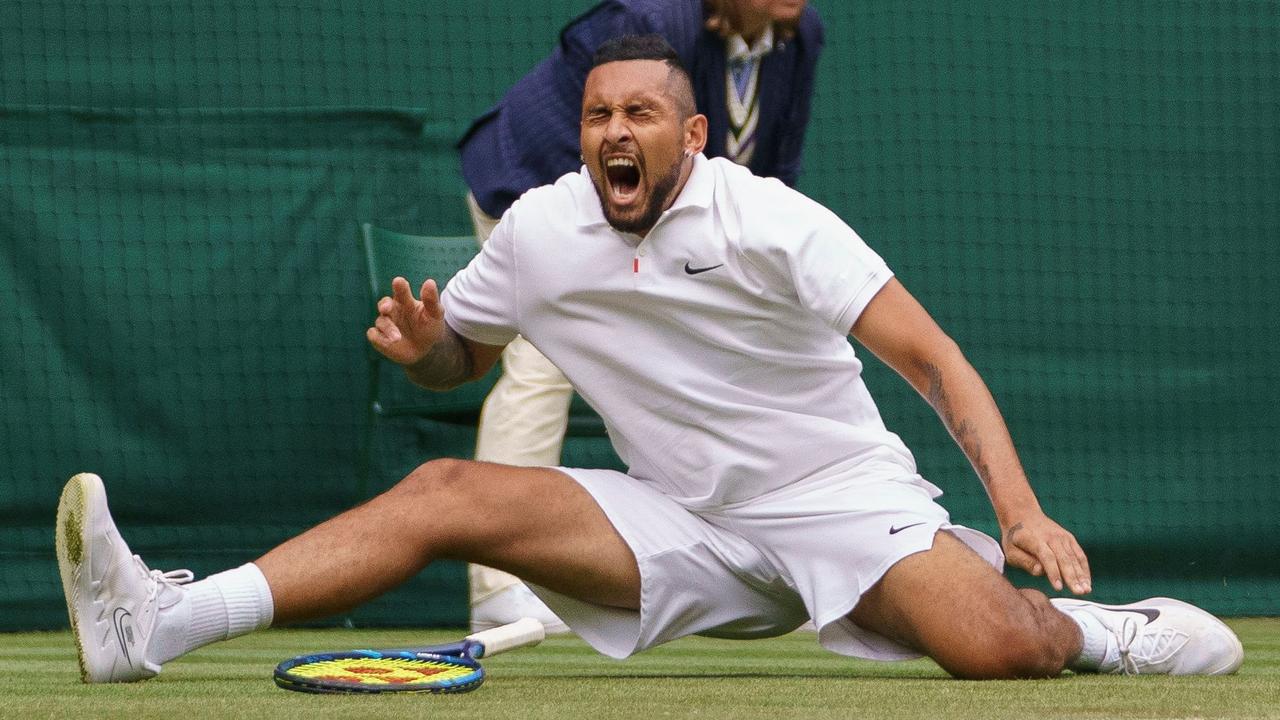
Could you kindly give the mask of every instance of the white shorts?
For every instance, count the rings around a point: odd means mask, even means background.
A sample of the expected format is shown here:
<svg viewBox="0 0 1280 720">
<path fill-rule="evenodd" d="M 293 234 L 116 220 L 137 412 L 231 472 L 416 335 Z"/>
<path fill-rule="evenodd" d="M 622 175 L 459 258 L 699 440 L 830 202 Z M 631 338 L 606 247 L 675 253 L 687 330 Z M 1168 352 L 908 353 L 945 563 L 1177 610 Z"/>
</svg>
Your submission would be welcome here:
<svg viewBox="0 0 1280 720">
<path fill-rule="evenodd" d="M 632 477 L 612 470 L 559 468 L 590 492 L 637 558 L 641 579 L 641 609 L 634 611 L 583 602 L 534 585 L 529 586 L 571 629 L 601 653 L 618 659 L 689 634 L 745 639 L 787 634 L 812 617 L 822 646 L 839 654 L 881 660 L 917 658 L 920 653 L 857 626 L 847 618 L 861 596 L 899 559 L 930 548 L 937 530 L 949 530 L 1000 571 L 1004 559 L 999 543 L 983 533 L 949 523 L 949 514 L 933 500 L 942 492 L 917 475 L 895 481 L 842 478 L 803 481 L 730 508 L 694 512 Z"/>
</svg>

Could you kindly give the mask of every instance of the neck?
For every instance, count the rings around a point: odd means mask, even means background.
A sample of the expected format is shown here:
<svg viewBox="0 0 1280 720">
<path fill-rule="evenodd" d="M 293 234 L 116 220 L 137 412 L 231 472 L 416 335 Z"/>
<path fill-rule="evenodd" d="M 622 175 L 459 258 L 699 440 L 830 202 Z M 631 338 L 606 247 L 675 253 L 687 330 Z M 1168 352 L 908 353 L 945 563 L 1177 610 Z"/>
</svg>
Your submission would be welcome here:
<svg viewBox="0 0 1280 720">
<path fill-rule="evenodd" d="M 761 36 L 767 27 L 771 24 L 771 20 L 767 15 L 759 14 L 753 14 L 745 12 L 738 18 L 739 30 L 741 36 L 748 46 L 753 45 Z"/>
<path fill-rule="evenodd" d="M 768 25 L 767 21 L 751 28 L 744 27 L 741 33 L 742 38 L 748 46 L 754 45 L 759 39 Z"/>
</svg>

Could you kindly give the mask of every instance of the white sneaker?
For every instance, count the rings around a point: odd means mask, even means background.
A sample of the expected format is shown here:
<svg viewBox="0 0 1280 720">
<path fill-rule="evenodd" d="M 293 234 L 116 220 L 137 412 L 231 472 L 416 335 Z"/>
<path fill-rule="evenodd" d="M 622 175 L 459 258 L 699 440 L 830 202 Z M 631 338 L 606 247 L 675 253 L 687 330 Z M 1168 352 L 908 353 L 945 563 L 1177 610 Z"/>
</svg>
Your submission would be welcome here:
<svg viewBox="0 0 1280 720">
<path fill-rule="evenodd" d="M 1214 616 L 1190 604 L 1169 598 L 1155 598 L 1130 604 L 1110 606 L 1071 598 L 1053 598 L 1051 603 L 1064 612 L 1086 612 L 1098 620 L 1113 636 L 1115 647 L 1109 641 L 1107 657 L 1097 671 L 1102 673 L 1119 674 L 1220 675 L 1233 673 L 1242 665 L 1244 655 L 1242 645 L 1232 630 Z"/>
<path fill-rule="evenodd" d="M 178 585 L 192 581 L 191 571 L 181 570 L 165 573 L 149 569 L 138 556 L 132 554 L 120 536 L 109 513 L 104 486 L 98 475 L 83 473 L 70 478 L 62 493 L 57 513 L 56 552 L 72 629 L 76 638 L 82 681 L 88 683 L 136 681 L 159 674 L 161 665 L 148 659 L 148 651 L 158 645 L 171 646 L 177 638 L 154 638 L 158 616 L 175 606 L 185 590 Z M 189 612 L 188 604 L 183 604 L 180 611 Z"/>
<path fill-rule="evenodd" d="M 472 632 L 478 632 L 514 622 L 526 617 L 535 618 L 543 624 L 547 635 L 563 635 L 571 632 L 568 626 L 559 618 L 523 583 L 518 583 L 501 590 L 472 605 L 470 628 Z"/>
</svg>

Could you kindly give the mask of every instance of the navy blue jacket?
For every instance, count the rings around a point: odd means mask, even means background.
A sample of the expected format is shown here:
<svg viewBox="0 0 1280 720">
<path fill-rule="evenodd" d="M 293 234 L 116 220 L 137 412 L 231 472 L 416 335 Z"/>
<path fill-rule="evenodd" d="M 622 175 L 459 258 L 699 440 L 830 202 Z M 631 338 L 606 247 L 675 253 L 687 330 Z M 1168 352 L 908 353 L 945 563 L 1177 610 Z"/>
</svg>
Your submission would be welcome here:
<svg viewBox="0 0 1280 720">
<path fill-rule="evenodd" d="M 476 119 L 459 143 L 463 175 L 480 208 L 497 218 L 526 190 L 548 183 L 580 167 L 579 127 L 583 87 L 596 48 L 606 40 L 625 34 L 659 33 L 675 48 L 693 79 L 697 105 L 708 118 L 707 156 L 724 156 L 728 126 L 725 43 L 719 35 L 704 28 L 702 0 L 606 0 L 565 26 L 556 49 L 508 91 L 498 104 Z M 794 37 L 779 45 L 762 60 L 759 79 L 760 105 L 756 146 L 749 168 L 757 175 L 776 177 L 793 186 L 800 174 L 802 142 L 808 121 L 817 60 L 824 42 L 823 28 L 815 9 L 806 7 Z"/>
</svg>

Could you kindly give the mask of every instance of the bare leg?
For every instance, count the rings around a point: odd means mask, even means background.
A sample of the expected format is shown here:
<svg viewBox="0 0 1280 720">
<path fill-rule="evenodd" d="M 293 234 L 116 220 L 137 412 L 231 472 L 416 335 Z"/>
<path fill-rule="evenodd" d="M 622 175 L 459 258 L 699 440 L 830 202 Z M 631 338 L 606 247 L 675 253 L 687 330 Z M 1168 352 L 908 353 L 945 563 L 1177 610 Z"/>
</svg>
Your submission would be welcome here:
<svg viewBox="0 0 1280 720">
<path fill-rule="evenodd" d="M 476 460 L 520 466 L 553 466 L 560 463 L 573 389 L 563 374 L 523 337 L 517 336 L 504 350 L 502 356 L 502 374 L 484 402 L 477 431 Z M 487 597 L 519 583 L 519 578 L 478 564 L 471 567 L 471 600 L 473 605 Z"/>
<path fill-rule="evenodd" d="M 956 677 L 976 679 L 1047 677 L 1058 675 L 1080 651 L 1082 639 L 1077 624 L 1054 608 L 1042 592 L 1016 589 L 966 545 L 948 532 L 938 532 L 932 549 L 907 557 L 896 564 L 865 594 L 850 616 L 854 623 L 921 651 Z"/>
<path fill-rule="evenodd" d="M 636 559 L 591 496 L 566 474 L 546 468 L 523 468 L 456 460 L 437 460 L 425 463 L 389 491 L 282 544 L 256 561 L 269 583 L 275 605 L 275 622 L 284 623 L 325 616 L 352 608 L 399 585 L 435 559 L 447 558 L 478 562 L 507 571 L 564 594 L 587 601 L 635 609 L 639 607 L 640 579 Z"/>
</svg>

